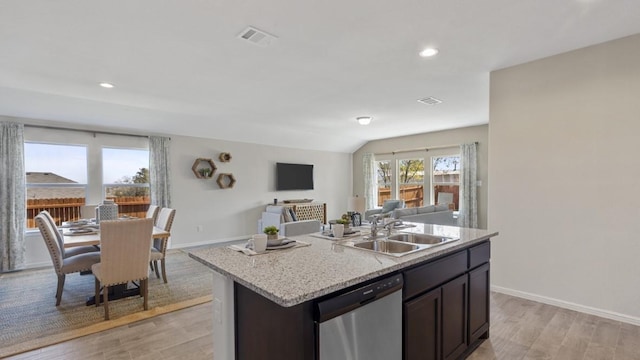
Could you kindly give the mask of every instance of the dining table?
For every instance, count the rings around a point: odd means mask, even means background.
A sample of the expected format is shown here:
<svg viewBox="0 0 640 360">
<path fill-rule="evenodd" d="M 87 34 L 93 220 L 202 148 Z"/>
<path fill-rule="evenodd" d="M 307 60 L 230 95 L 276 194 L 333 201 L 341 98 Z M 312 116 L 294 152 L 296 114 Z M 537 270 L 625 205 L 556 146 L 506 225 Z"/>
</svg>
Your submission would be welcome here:
<svg viewBox="0 0 640 360">
<path fill-rule="evenodd" d="M 72 234 L 65 232 L 63 227 L 64 247 L 69 248 L 79 246 L 96 245 L 100 245 L 100 237 L 99 230 L 97 229 L 89 233 L 85 234 L 80 233 Z M 164 230 L 164 229 L 154 226 L 152 233 L 152 238 L 167 238 L 171 236 L 170 232 Z"/>
<path fill-rule="evenodd" d="M 99 247 L 100 243 L 100 234 L 98 225 L 92 223 L 80 224 L 72 222 L 62 223 L 61 229 L 64 241 L 64 248 L 70 248 L 80 246 L 95 246 Z M 129 284 L 122 284 L 109 287 L 109 301 L 132 296 L 140 296 L 140 291 L 139 284 L 134 284 L 135 286 L 129 288 Z M 170 232 L 158 227 L 154 227 L 152 233 L 152 239 L 161 238 L 167 238 L 171 236 Z M 95 295 L 88 295 L 86 301 L 86 306 L 95 305 Z M 86 229 L 84 232 L 80 229 Z M 76 229 L 76 231 L 71 230 Z"/>
</svg>

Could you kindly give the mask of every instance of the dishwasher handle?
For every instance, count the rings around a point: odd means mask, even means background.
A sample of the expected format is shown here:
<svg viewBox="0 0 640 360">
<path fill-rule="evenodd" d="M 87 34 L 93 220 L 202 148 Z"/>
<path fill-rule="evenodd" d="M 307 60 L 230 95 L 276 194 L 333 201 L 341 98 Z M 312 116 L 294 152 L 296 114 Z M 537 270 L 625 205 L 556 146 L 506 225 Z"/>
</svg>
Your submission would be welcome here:
<svg viewBox="0 0 640 360">
<path fill-rule="evenodd" d="M 388 295 L 401 289 L 403 285 L 403 279 L 402 274 L 396 274 L 360 288 L 317 303 L 316 321 L 323 322 L 358 308 Z"/>
</svg>

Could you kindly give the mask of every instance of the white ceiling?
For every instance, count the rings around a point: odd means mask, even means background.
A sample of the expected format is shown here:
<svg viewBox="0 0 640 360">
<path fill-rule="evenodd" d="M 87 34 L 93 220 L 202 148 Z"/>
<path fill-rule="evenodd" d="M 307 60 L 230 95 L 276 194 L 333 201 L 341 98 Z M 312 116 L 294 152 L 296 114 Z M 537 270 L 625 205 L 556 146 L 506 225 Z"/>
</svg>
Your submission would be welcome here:
<svg viewBox="0 0 640 360">
<path fill-rule="evenodd" d="M 640 0 L 341 0 L 173 0 L 98 1 L 94 0 L 1 0 L 0 5 L 0 114 L 91 126 L 109 127 L 125 131 L 184 135 L 350 153 L 370 140 L 488 123 L 489 93 L 489 72 L 495 70 L 640 32 Z M 278 40 L 264 49 L 236 38 L 249 25 L 278 36 Z M 441 49 L 437 57 L 425 59 L 416 55 L 427 45 Z M 431 95 L 444 102 L 430 107 L 415 100 Z M 359 126 L 354 118 L 365 115 L 375 118 L 369 126 Z M 97 86 L 103 80 L 117 86 L 110 90 Z"/>
</svg>

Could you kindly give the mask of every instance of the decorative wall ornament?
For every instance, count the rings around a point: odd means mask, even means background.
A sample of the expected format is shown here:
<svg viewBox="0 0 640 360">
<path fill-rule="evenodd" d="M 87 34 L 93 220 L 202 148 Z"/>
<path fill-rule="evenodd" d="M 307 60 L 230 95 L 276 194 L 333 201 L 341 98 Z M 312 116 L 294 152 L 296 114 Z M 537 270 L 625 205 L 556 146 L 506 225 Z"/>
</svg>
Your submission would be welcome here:
<svg viewBox="0 0 640 360">
<path fill-rule="evenodd" d="M 222 173 L 218 175 L 217 181 L 216 181 L 220 188 L 223 189 L 229 188 L 233 188 L 234 184 L 235 184 L 236 180 L 232 173 Z"/>
<path fill-rule="evenodd" d="M 197 158 L 194 163 L 192 167 L 193 172 L 197 178 L 212 178 L 217 168 L 215 164 L 212 159 L 204 158 Z"/>
<path fill-rule="evenodd" d="M 231 154 L 226 152 L 221 152 L 219 156 L 219 160 L 222 162 L 230 162 L 232 158 Z"/>
</svg>

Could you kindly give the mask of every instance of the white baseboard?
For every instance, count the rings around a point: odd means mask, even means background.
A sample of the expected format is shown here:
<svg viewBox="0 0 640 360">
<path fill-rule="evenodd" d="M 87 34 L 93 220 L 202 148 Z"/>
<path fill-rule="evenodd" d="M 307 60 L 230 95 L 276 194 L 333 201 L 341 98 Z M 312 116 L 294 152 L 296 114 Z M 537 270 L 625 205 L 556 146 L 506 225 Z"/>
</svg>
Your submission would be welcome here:
<svg viewBox="0 0 640 360">
<path fill-rule="evenodd" d="M 584 313 L 630 324 L 640 326 L 640 318 L 628 315 L 578 304 L 566 301 L 548 297 L 516 290 L 493 285 L 492 285 L 490 290 L 500 293 L 542 303 L 559 307 Z"/>
</svg>

